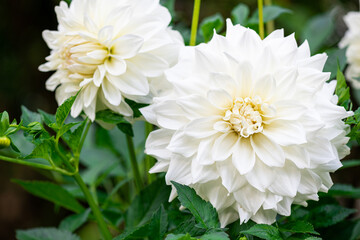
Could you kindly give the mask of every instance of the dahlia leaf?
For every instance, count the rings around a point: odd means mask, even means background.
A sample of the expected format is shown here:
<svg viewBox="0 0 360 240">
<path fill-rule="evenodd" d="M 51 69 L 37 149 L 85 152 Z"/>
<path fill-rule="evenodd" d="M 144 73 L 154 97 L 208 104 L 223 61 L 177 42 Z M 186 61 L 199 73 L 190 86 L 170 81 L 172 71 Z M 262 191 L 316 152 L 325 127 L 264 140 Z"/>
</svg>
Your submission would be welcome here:
<svg viewBox="0 0 360 240">
<path fill-rule="evenodd" d="M 78 214 L 71 215 L 67 217 L 60 222 L 59 229 L 61 230 L 65 230 L 70 232 L 74 232 L 76 230 L 86 222 L 91 211 L 92 210 L 88 209 L 83 212 Z"/>
<path fill-rule="evenodd" d="M 321 15 L 316 16 L 310 19 L 307 23 L 301 37 L 301 41 L 303 41 L 307 40 L 309 44 L 312 53 L 314 53 L 318 52 L 330 35 L 334 32 L 335 28 L 333 17 L 333 15 L 330 11 L 330 13 L 326 13 Z M 318 30 L 321 29 L 321 31 Z"/>
<path fill-rule="evenodd" d="M 200 240 L 230 240 L 229 236 L 225 232 L 217 231 L 218 232 L 208 233 L 200 237 Z"/>
<path fill-rule="evenodd" d="M 327 196 L 331 196 L 335 197 L 335 196 L 339 197 L 358 198 L 360 198 L 360 188 L 354 188 L 353 186 L 344 184 L 334 184 L 331 188 L 326 195 Z"/>
<path fill-rule="evenodd" d="M 30 154 L 25 157 L 25 159 L 35 159 L 39 158 L 44 159 L 55 165 L 60 166 L 62 162 L 61 158 L 55 150 L 54 152 L 55 146 L 55 142 L 53 138 L 50 138 L 43 141 L 36 146 Z"/>
<path fill-rule="evenodd" d="M 234 24 L 239 24 L 245 26 L 247 21 L 248 16 L 250 11 L 248 6 L 242 3 L 239 3 L 231 12 L 231 18 Z"/>
<path fill-rule="evenodd" d="M 341 72 L 342 71 L 343 71 L 346 65 L 346 49 L 330 48 L 332 49 L 327 50 L 326 52 L 328 56 L 328 58 L 324 67 L 324 72 L 331 72 L 330 79 L 334 79 L 336 77 L 338 66 Z"/>
<path fill-rule="evenodd" d="M 45 199 L 65 208 L 74 212 L 79 213 L 84 211 L 84 209 L 74 197 L 66 190 L 60 186 L 56 184 L 50 182 L 38 181 L 24 181 L 16 179 L 11 180 L 18 184 L 25 189 L 25 190 L 38 197 Z"/>
<path fill-rule="evenodd" d="M 293 12 L 289 9 L 273 5 L 271 6 L 265 6 L 263 9 L 263 19 L 264 23 L 275 19 L 281 15 L 285 13 L 291 13 Z M 253 14 L 249 20 L 248 24 L 258 24 L 259 22 L 259 14 L 257 9 Z"/>
<path fill-rule="evenodd" d="M 154 182 L 141 191 L 139 195 L 135 197 L 127 211 L 125 215 L 126 229 L 133 229 L 146 223 L 151 219 L 153 214 L 162 204 L 166 205 L 168 201 L 168 197 L 170 193 L 169 187 L 165 184 L 163 179 L 159 179 Z"/>
<path fill-rule="evenodd" d="M 67 132 L 73 127 L 80 124 L 82 122 L 74 122 L 72 123 L 66 124 L 61 127 L 57 133 L 57 137 L 61 137 L 63 135 Z"/>
<path fill-rule="evenodd" d="M 294 222 L 290 222 L 285 224 L 280 227 L 280 231 L 284 232 L 299 233 L 309 233 L 317 235 L 319 235 L 319 233 L 315 231 L 313 226 L 311 223 L 303 221 L 296 221 Z"/>
<path fill-rule="evenodd" d="M 16 233 L 16 239 L 19 240 L 50 240 L 48 239 L 55 240 L 65 240 L 63 239 L 70 240 L 80 240 L 80 237 L 68 231 L 56 229 L 57 228 L 34 228 L 36 229 L 22 230 L 17 230 Z"/>
<path fill-rule="evenodd" d="M 354 167 L 360 166 L 360 160 L 358 159 L 356 160 L 350 160 L 342 161 L 342 165 L 344 165 L 340 168 L 343 169 Z"/>
<path fill-rule="evenodd" d="M 56 123 L 58 128 L 61 128 L 69 114 L 70 114 L 72 106 L 75 101 L 77 96 L 78 96 L 78 92 L 76 95 L 69 98 L 62 104 L 59 106 L 57 110 L 55 115 L 56 117 Z"/>
<path fill-rule="evenodd" d="M 173 235 L 175 234 L 169 234 L 166 238 L 165 240 L 198 240 L 195 238 L 191 237 L 191 235 L 189 234 L 179 234 Z"/>
<path fill-rule="evenodd" d="M 5 135 L 5 133 L 8 129 L 10 124 L 9 121 L 9 116 L 7 112 L 5 111 L 0 114 L 0 137 Z"/>
<path fill-rule="evenodd" d="M 215 15 L 204 18 L 200 25 L 201 32 L 204 38 L 205 42 L 208 42 L 212 37 L 214 33 L 214 31 L 218 32 L 221 31 L 224 26 L 224 19 L 220 13 L 216 13 Z"/>
<path fill-rule="evenodd" d="M 145 107 L 149 105 L 147 104 L 141 104 L 131 100 L 127 99 L 124 101 L 130 106 L 133 111 L 133 117 L 136 118 L 140 117 L 141 115 L 141 113 L 139 109 Z"/>
<path fill-rule="evenodd" d="M 118 124 L 123 123 L 127 123 L 129 122 L 125 120 L 123 116 L 116 113 L 110 110 L 103 110 L 96 113 L 96 120 L 100 120 L 110 124 Z"/>
<path fill-rule="evenodd" d="M 72 150 L 74 152 L 75 152 L 79 149 L 78 148 L 86 123 L 86 121 L 83 121 L 75 130 L 70 133 L 65 134 L 64 133 L 63 138 Z"/>
<path fill-rule="evenodd" d="M 132 126 L 130 123 L 119 123 L 121 124 L 117 124 L 118 129 L 122 131 L 125 134 L 129 136 L 134 137 L 134 134 Z"/>
<path fill-rule="evenodd" d="M 250 229 L 251 227 L 255 225 L 255 222 L 254 222 L 250 220 L 248 222 L 240 224 L 240 221 L 238 220 L 227 226 L 225 227 L 228 228 L 228 231 L 227 231 L 230 236 L 231 239 L 238 239 L 240 235 L 240 232 L 243 231 Z"/>
<path fill-rule="evenodd" d="M 350 209 L 343 207 L 339 205 L 331 204 L 326 204 L 328 205 L 323 205 L 315 208 L 311 211 L 309 216 L 307 220 L 313 224 L 315 228 L 319 228 L 331 226 L 336 224 L 340 222 L 350 215 L 356 212 L 356 210 L 354 209 Z"/>
<path fill-rule="evenodd" d="M 338 100 L 338 105 L 342 106 L 347 109 L 349 105 L 350 97 L 350 90 L 346 83 L 345 77 L 344 76 L 340 69 L 339 65 L 338 67 L 337 74 L 337 83 L 335 92 L 339 99 Z"/>
<path fill-rule="evenodd" d="M 219 222 L 218 215 L 215 209 L 210 203 L 205 201 L 201 197 L 196 194 L 195 190 L 187 186 L 172 181 L 172 185 L 173 184 L 177 190 L 178 196 L 181 203 L 184 207 L 188 208 L 195 218 L 200 225 L 202 227 L 206 229 L 216 228 L 220 228 L 220 224 Z"/>
<path fill-rule="evenodd" d="M 22 121 L 23 119 L 23 124 L 26 126 L 33 122 L 41 122 L 41 115 L 35 112 L 33 112 L 28 109 L 24 106 L 21 106 L 22 115 L 21 116 Z"/>
<path fill-rule="evenodd" d="M 247 234 L 258 237 L 262 239 L 271 240 L 281 240 L 283 239 L 280 234 L 279 230 L 275 227 L 270 225 L 262 224 L 258 224 L 256 225 L 255 225 L 248 230 L 243 231 L 240 233 L 245 234 Z"/>
<path fill-rule="evenodd" d="M 167 213 L 164 208 L 163 205 L 161 205 L 157 212 L 155 212 L 149 225 L 149 240 L 162 240 L 167 230 L 168 224 L 168 217 Z"/>
<path fill-rule="evenodd" d="M 43 122 L 48 126 L 51 124 L 55 123 L 56 122 L 56 118 L 55 115 L 47 113 L 41 110 L 38 110 L 38 111 L 40 114 Z"/>
</svg>

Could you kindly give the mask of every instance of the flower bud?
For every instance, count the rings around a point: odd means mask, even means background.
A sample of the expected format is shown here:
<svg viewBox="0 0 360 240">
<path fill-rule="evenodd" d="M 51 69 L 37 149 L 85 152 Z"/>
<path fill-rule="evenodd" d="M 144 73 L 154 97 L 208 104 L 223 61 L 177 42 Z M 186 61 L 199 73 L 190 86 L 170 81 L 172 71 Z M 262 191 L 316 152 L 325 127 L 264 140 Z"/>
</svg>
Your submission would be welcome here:
<svg viewBox="0 0 360 240">
<path fill-rule="evenodd" d="M 10 146 L 11 142 L 11 141 L 7 136 L 4 136 L 0 137 L 0 149 L 6 148 Z"/>
</svg>

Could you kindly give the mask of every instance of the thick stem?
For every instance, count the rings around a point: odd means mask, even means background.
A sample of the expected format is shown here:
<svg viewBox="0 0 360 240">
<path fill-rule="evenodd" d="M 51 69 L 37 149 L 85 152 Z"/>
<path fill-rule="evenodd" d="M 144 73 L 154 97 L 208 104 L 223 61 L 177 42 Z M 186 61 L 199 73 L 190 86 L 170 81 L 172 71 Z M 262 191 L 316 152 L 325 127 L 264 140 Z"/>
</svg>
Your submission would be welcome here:
<svg viewBox="0 0 360 240">
<path fill-rule="evenodd" d="M 77 172 L 73 177 L 81 189 L 92 211 L 97 222 L 104 240 L 111 240 L 112 236 L 97 205 L 96 204 L 90 192 L 81 177 Z"/>
<path fill-rule="evenodd" d="M 267 34 L 269 34 L 275 30 L 275 24 L 274 20 L 270 20 L 272 21 L 268 21 L 266 24 L 266 30 Z M 264 1 L 265 5 L 266 6 L 271 6 L 272 4 L 272 0 L 266 0 Z"/>
<path fill-rule="evenodd" d="M 140 173 L 138 165 L 136 158 L 136 155 L 132 137 L 128 135 L 126 135 L 126 137 L 128 148 L 131 164 L 132 169 L 136 185 L 137 191 L 138 193 L 143 188 L 143 184 Z"/>
<path fill-rule="evenodd" d="M 263 38 L 264 40 L 264 29 L 263 12 L 263 0 L 258 0 L 258 5 L 259 21 L 259 34 L 262 40 Z"/>
<path fill-rule="evenodd" d="M 190 46 L 195 46 L 196 44 L 197 31 L 198 27 L 199 18 L 200 10 L 201 0 L 195 0 L 194 3 L 193 16 L 192 20 L 191 31 Z"/>
</svg>

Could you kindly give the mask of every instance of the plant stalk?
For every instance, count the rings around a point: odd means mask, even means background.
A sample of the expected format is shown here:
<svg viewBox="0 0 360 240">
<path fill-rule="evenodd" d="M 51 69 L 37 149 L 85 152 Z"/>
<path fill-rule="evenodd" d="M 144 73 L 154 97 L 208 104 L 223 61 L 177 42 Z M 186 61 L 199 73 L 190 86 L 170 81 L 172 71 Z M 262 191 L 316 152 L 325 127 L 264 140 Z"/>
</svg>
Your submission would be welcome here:
<svg viewBox="0 0 360 240">
<path fill-rule="evenodd" d="M 140 191 L 143 187 L 143 183 L 141 177 L 138 165 L 136 158 L 136 155 L 133 140 L 131 136 L 127 135 L 126 136 L 126 137 L 128 148 L 131 164 L 132 169 L 135 181 L 137 192 L 141 192 Z"/>
<path fill-rule="evenodd" d="M 267 34 L 268 34 L 272 33 L 275 29 L 275 21 L 273 20 L 269 21 L 266 24 L 266 30 Z M 265 5 L 266 6 L 271 6 L 272 4 L 272 0 L 266 0 L 264 1 Z"/>
<path fill-rule="evenodd" d="M 97 222 L 104 240 L 111 240 L 112 236 L 97 205 L 96 204 L 91 194 L 86 185 L 79 174 L 80 173 L 76 173 L 73 177 L 81 189 L 92 211 Z"/>
<path fill-rule="evenodd" d="M 264 40 L 264 28 L 263 11 L 263 0 L 258 0 L 258 5 L 259 21 L 259 34 L 262 40 L 263 38 Z"/>
<path fill-rule="evenodd" d="M 196 41 L 198 25 L 200 12 L 201 0 L 195 0 L 194 3 L 193 15 L 192 20 L 191 31 L 190 46 L 194 46 L 196 45 Z"/>
</svg>

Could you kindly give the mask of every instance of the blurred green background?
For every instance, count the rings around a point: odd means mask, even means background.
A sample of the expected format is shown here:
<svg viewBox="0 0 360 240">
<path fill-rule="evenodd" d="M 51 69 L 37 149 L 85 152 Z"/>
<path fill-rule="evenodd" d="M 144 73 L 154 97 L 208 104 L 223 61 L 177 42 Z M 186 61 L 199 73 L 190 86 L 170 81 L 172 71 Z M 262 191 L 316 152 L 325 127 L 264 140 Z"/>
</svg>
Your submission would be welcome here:
<svg viewBox="0 0 360 240">
<path fill-rule="evenodd" d="M 45 90 L 45 81 L 52 73 L 42 73 L 37 70 L 38 66 L 44 62 L 49 51 L 41 35 L 44 29 L 57 29 L 57 23 L 54 8 L 59 2 L 58 0 L 0 0 L 0 112 L 5 110 L 9 112 L 11 118 L 19 118 L 21 113 L 20 106 L 24 105 L 31 110 L 41 109 L 54 114 L 57 105 L 53 93 Z M 21 229 L 44 226 L 56 226 L 61 218 L 68 213 L 64 210 L 55 209 L 52 204 L 31 196 L 11 182 L 10 178 L 33 179 L 40 179 L 44 177 L 30 168 L 0 162 L 0 239 L 15 239 L 15 229 Z M 342 17 L 349 11 L 356 11 L 360 8 L 358 0 L 273 0 L 274 4 L 291 9 L 294 13 L 282 15 L 276 22 L 276 28 L 284 28 L 287 35 L 294 32 L 299 39 L 307 21 L 312 17 L 336 9 L 336 13 L 334 18 L 335 30 L 327 40 L 327 47 L 335 46 L 346 30 Z M 202 0 L 201 18 L 220 12 L 224 18 L 228 18 L 232 9 L 239 3 L 247 4 L 253 12 L 256 8 L 257 0 Z M 193 0 L 176 0 L 177 22 L 183 22 L 186 27 L 190 27 L 193 4 Z M 356 186 L 359 182 L 352 173 L 346 174 L 337 177 Z M 351 156 L 356 156 L 356 151 Z M 351 171 L 360 170 L 355 168 Z"/>
</svg>

